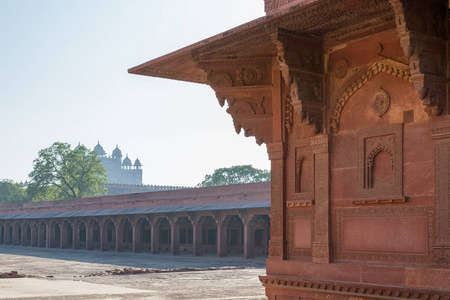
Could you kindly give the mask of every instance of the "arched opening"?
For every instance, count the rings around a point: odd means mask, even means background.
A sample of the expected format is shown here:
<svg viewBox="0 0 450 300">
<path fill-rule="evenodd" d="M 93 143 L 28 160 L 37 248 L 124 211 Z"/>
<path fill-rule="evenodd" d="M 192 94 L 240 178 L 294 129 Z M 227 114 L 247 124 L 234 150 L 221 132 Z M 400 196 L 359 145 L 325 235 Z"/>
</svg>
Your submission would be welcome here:
<svg viewBox="0 0 450 300">
<path fill-rule="evenodd" d="M 170 251 L 171 247 L 171 241 L 172 243 L 171 236 L 171 227 L 169 222 L 167 218 L 165 217 L 158 220 L 159 224 L 159 250 L 162 251 Z"/>
<path fill-rule="evenodd" d="M 254 230 L 254 255 L 268 255 L 268 248 L 270 237 L 270 219 L 268 215 L 258 215 L 253 218 Z"/>
<path fill-rule="evenodd" d="M 22 234 L 23 232 L 22 227 L 20 223 L 16 222 L 14 226 L 13 235 L 13 245 L 22 245 Z"/>
<path fill-rule="evenodd" d="M 86 225 L 84 221 L 80 221 L 79 224 L 79 245 L 80 249 L 87 249 L 86 244 L 86 234 L 87 230 L 86 229 Z"/>
<path fill-rule="evenodd" d="M 60 237 L 61 235 L 60 247 L 63 248 L 72 248 L 73 246 L 73 229 L 72 224 L 68 221 L 64 221 L 63 225 L 62 223 L 61 233 Z"/>
<path fill-rule="evenodd" d="M 243 252 L 244 237 L 243 232 L 243 224 L 240 218 L 236 214 L 231 216 L 227 216 L 227 220 L 225 221 L 225 225 L 227 229 L 226 232 L 226 248 L 227 246 L 226 252 L 229 254 L 242 254 Z"/>
<path fill-rule="evenodd" d="M 146 218 L 142 218 L 138 220 L 137 226 L 139 229 L 139 234 L 137 235 L 137 239 L 136 243 L 138 243 L 140 247 L 138 251 L 147 251 L 151 249 L 151 226 L 149 222 Z"/>
<path fill-rule="evenodd" d="M 133 248 L 133 229 L 131 224 L 127 217 L 122 222 L 122 233 L 123 249 L 126 250 L 132 250 Z"/>
<path fill-rule="evenodd" d="M 3 223 L 0 223 L 0 244 L 4 244 L 5 242 L 5 228 Z"/>
<path fill-rule="evenodd" d="M 114 250 L 116 249 L 116 227 L 114 223 L 111 219 L 109 219 L 104 222 L 102 226 L 100 235 L 101 235 L 100 249 L 103 251 Z"/>
<path fill-rule="evenodd" d="M 308 192 L 309 190 L 309 182 L 308 178 L 309 174 L 308 169 L 308 161 L 307 157 L 303 156 L 297 158 L 296 168 L 295 185 L 295 192 L 297 193 L 301 193 Z"/>
<path fill-rule="evenodd" d="M 53 226 L 52 235 L 53 235 L 52 237 L 54 240 L 54 242 L 52 246 L 50 247 L 54 248 L 53 247 L 57 248 L 61 247 L 61 229 L 59 224 L 55 222 Z"/>
<path fill-rule="evenodd" d="M 42 220 L 39 224 L 38 229 L 38 247 L 46 247 L 47 243 L 47 227 L 45 222 L 43 221 Z"/>
<path fill-rule="evenodd" d="M 26 223 L 25 223 L 23 227 L 23 231 L 22 246 L 31 246 L 31 230 L 32 230 L 31 226 L 28 222 Z"/>
<path fill-rule="evenodd" d="M 383 146 L 379 146 L 373 151 L 369 155 L 367 161 L 367 169 L 366 184 L 366 188 L 370 189 L 374 189 L 393 188 L 395 184 L 394 168 L 394 164 L 393 157 L 391 151 L 387 148 Z"/>
<path fill-rule="evenodd" d="M 201 218 L 202 230 L 202 249 L 203 253 L 216 253 L 217 251 L 217 224 L 215 220 L 214 220 L 212 216 L 205 216 Z"/>
<path fill-rule="evenodd" d="M 182 217 L 178 220 L 179 230 L 179 244 L 180 252 L 192 252 L 193 250 L 193 227 L 191 221 L 186 217 Z"/>
<path fill-rule="evenodd" d="M 395 179 L 394 176 L 393 162 L 389 154 L 385 151 L 381 151 L 375 156 L 373 160 L 372 179 L 372 188 L 393 188 Z"/>
</svg>

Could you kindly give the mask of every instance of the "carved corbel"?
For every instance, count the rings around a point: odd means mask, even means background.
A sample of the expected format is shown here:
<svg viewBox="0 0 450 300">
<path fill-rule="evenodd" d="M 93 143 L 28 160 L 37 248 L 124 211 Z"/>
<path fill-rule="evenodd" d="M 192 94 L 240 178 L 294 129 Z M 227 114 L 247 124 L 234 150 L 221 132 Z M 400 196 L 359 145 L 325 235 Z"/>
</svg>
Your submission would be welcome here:
<svg viewBox="0 0 450 300">
<path fill-rule="evenodd" d="M 314 134 L 320 133 L 323 128 L 323 112 L 322 85 L 323 79 L 322 42 L 321 38 L 283 29 L 278 29 L 278 32 L 272 36 L 273 41 L 278 49 L 278 63 L 284 79 L 285 83 L 288 88 L 290 103 L 304 125 L 312 125 Z"/>
<path fill-rule="evenodd" d="M 235 129 L 238 134 L 243 130 L 246 137 L 255 136 L 257 144 L 268 143 L 272 142 L 272 93 L 270 63 L 266 60 L 258 60 L 254 61 L 241 61 L 238 63 L 229 63 L 225 64 L 216 62 L 208 63 L 198 63 L 197 65 L 205 71 L 207 75 L 207 82 L 215 92 L 220 105 L 223 106 L 227 103 L 228 107 L 227 111 L 232 117 Z"/>
<path fill-rule="evenodd" d="M 411 80 L 417 92 L 425 107 L 425 111 L 431 116 L 438 116 L 444 113 L 447 114 L 448 109 L 446 92 L 448 79 L 447 80 L 446 44 L 448 39 L 447 26 L 447 2 L 442 0 L 429 0 L 425 1 L 409 0 L 390 0 L 395 12 L 398 36 L 406 57 L 410 58 Z"/>
</svg>

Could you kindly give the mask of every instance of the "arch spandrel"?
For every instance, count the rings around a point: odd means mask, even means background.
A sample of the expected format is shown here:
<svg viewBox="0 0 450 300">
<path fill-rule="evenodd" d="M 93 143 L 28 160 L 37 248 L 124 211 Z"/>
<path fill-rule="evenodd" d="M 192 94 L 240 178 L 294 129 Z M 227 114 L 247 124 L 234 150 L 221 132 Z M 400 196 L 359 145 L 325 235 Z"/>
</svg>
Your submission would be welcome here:
<svg viewBox="0 0 450 300">
<path fill-rule="evenodd" d="M 335 133 L 343 131 L 359 130 L 363 128 L 382 126 L 420 121 L 430 119 L 425 111 L 423 106 L 417 95 L 416 91 L 411 83 L 400 78 L 381 72 L 366 82 L 349 97 L 340 109 L 340 114 L 337 109 L 333 112 L 335 117 L 331 122 L 337 126 L 332 128 L 340 131 L 334 131 Z M 386 94 L 386 109 L 384 113 L 380 116 L 379 112 L 373 107 L 378 95 Z M 408 120 L 407 114 L 411 114 Z M 387 99 L 390 99 L 388 104 Z"/>
</svg>

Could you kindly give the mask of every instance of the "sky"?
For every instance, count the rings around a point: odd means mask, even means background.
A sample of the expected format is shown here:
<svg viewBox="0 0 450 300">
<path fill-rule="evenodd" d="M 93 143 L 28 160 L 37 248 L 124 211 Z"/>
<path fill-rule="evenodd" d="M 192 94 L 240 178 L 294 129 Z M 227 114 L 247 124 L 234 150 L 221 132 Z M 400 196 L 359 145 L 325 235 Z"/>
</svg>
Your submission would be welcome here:
<svg viewBox="0 0 450 300">
<path fill-rule="evenodd" d="M 61 1 L 57 0 L 0 0 L 0 179 L 27 180 L 39 150 L 50 146 L 56 141 L 70 143 L 74 148 L 79 142 L 92 149 L 99 142 L 109 155 L 117 144 L 124 156 L 128 154 L 133 163 L 137 156 L 143 165 L 143 183 L 153 185 L 194 186 L 218 168 L 247 164 L 262 169 L 270 169 L 266 146 L 257 146 L 254 138 L 235 134 L 231 116 L 226 113 L 226 107 L 220 107 L 212 89 L 206 85 L 128 74 L 128 69 L 264 15 L 263 0 L 175 0 L 171 1 L 141 0 L 116 1 L 96 0 Z"/>
</svg>

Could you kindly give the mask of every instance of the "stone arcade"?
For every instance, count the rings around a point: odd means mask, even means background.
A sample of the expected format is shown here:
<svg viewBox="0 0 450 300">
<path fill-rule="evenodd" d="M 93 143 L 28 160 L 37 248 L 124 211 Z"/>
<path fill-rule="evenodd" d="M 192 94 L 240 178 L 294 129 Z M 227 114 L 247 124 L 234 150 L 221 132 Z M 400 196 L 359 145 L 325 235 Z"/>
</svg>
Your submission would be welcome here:
<svg viewBox="0 0 450 300">
<path fill-rule="evenodd" d="M 215 91 L 220 105 L 228 105 L 227 111 L 232 117 L 236 131 L 255 137 L 258 144 L 266 143 L 272 166 L 271 201 L 271 236 L 266 276 L 260 278 L 270 299 L 449 299 L 450 289 L 450 184 L 450 124 L 448 94 L 448 1 L 438 0 L 265 0 L 266 16 L 130 69 L 129 73 L 207 84 Z"/>
<path fill-rule="evenodd" d="M 0 205 L 0 244 L 54 248 L 54 247 L 105 251 L 112 250 L 119 252 L 129 249 L 134 252 L 149 251 L 153 254 L 157 254 L 161 251 L 169 251 L 174 255 L 189 251 L 195 256 L 200 256 L 204 253 L 214 253 L 221 258 L 230 254 L 238 254 L 250 259 L 255 255 L 267 255 L 269 238 L 270 182 L 248 184 L 132 194 L 32 203 Z"/>
</svg>

